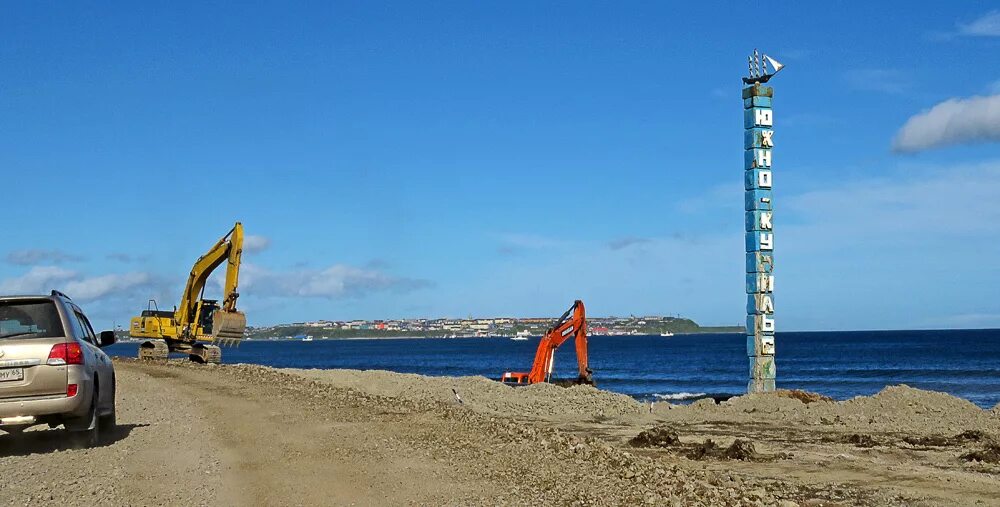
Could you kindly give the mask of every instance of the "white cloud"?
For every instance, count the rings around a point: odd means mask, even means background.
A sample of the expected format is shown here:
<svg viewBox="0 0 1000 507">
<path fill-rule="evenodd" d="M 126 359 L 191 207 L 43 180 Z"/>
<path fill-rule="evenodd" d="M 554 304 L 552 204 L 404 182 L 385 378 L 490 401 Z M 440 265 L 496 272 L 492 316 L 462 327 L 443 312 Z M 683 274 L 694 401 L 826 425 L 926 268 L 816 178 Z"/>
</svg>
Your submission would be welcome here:
<svg viewBox="0 0 1000 507">
<path fill-rule="evenodd" d="M 135 273 L 110 274 L 94 277 L 83 278 L 78 280 L 69 281 L 65 286 L 64 292 L 71 296 L 74 300 L 84 302 L 97 300 L 115 296 L 124 296 L 131 293 L 133 289 L 149 286 L 152 282 L 152 278 L 148 273 L 134 272 Z"/>
<path fill-rule="evenodd" d="M 65 293 L 78 302 L 87 302 L 117 296 L 125 297 L 137 289 L 146 289 L 152 285 L 154 279 L 147 273 L 110 274 L 93 277 L 87 277 L 77 272 L 54 266 L 34 266 L 25 274 L 0 281 L 0 294 L 46 294 L 55 289 Z"/>
<path fill-rule="evenodd" d="M 76 272 L 55 266 L 35 266 L 22 276 L 6 279 L 0 282 L 0 293 L 7 294 L 39 294 L 46 293 L 65 282 L 78 276 Z"/>
<path fill-rule="evenodd" d="M 870 178 L 829 185 L 823 189 L 787 196 L 781 201 L 785 212 L 793 216 L 799 225 L 793 226 L 796 232 L 812 231 L 817 235 L 803 242 L 802 247 L 820 250 L 830 248 L 830 241 L 845 248 L 853 243 L 904 246 L 911 242 L 926 243 L 926 231 L 933 231 L 936 238 L 952 240 L 956 237 L 987 237 L 1000 233 L 1000 182 L 1000 161 L 941 169 L 910 168 L 904 175 L 891 178 Z"/>
<path fill-rule="evenodd" d="M 9 252 L 5 258 L 8 263 L 19 265 L 33 265 L 43 263 L 56 264 L 79 261 L 83 260 L 83 257 L 73 254 L 57 250 L 29 249 L 24 250 L 18 250 Z"/>
<path fill-rule="evenodd" d="M 965 98 L 952 98 L 908 119 L 896 136 L 893 142 L 893 150 L 897 152 L 915 152 L 943 146 L 1000 141 L 1000 94 L 990 96 Z"/>
<path fill-rule="evenodd" d="M 969 36 L 1000 37 L 1000 10 L 994 10 L 967 24 L 959 24 L 959 34 Z"/>
<path fill-rule="evenodd" d="M 265 250 L 271 245 L 271 240 L 266 237 L 258 235 L 248 235 L 244 237 L 243 246 L 243 251 L 247 253 L 257 253 Z"/>
<path fill-rule="evenodd" d="M 252 294 L 258 297 L 311 297 L 335 299 L 362 297 L 370 293 L 386 291 L 405 292 L 430 286 L 428 281 L 393 276 L 376 269 L 359 268 L 345 265 L 335 265 L 322 269 L 297 269 L 289 271 L 273 271 L 245 262 L 241 269 L 241 293 Z"/>
</svg>

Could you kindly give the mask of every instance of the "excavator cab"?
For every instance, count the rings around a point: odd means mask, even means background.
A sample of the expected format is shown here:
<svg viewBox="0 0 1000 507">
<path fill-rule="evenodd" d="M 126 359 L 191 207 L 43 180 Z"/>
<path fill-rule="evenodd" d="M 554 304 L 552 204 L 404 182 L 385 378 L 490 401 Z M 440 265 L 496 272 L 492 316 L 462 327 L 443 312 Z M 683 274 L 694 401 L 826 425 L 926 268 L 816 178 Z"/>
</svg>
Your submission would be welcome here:
<svg viewBox="0 0 1000 507">
<path fill-rule="evenodd" d="M 199 304 L 199 309 L 198 313 L 199 317 L 198 321 L 198 325 L 200 329 L 200 334 L 205 335 L 212 335 L 213 319 L 215 313 L 219 308 L 217 300 L 208 300 L 202 299 Z"/>
</svg>

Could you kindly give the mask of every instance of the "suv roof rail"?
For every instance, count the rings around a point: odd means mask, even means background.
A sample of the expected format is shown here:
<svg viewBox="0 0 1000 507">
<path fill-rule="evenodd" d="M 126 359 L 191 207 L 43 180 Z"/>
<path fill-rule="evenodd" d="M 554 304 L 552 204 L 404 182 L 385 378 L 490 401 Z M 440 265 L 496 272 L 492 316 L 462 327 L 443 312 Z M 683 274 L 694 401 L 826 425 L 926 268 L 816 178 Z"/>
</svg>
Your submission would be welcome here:
<svg viewBox="0 0 1000 507">
<path fill-rule="evenodd" d="M 51 295 L 65 298 L 69 300 L 71 300 L 71 298 L 65 294 L 59 291 L 53 289 L 51 292 Z"/>
</svg>

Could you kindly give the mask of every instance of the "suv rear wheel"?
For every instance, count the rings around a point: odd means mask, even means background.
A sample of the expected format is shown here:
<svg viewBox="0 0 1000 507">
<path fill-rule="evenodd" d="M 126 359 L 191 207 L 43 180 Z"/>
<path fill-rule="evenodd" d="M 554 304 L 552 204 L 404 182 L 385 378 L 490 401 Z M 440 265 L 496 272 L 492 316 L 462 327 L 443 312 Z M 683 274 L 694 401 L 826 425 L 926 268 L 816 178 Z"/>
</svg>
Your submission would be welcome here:
<svg viewBox="0 0 1000 507">
<path fill-rule="evenodd" d="M 99 421 L 97 413 L 97 392 L 95 391 L 88 414 L 84 419 L 86 426 L 81 425 L 79 429 L 75 428 L 73 424 L 66 426 L 69 433 L 69 440 L 74 447 L 78 447 L 87 448 L 96 446 L 98 442 L 99 432 Z"/>
<path fill-rule="evenodd" d="M 98 428 L 100 439 L 104 441 L 108 441 L 112 437 L 116 427 L 116 417 L 115 388 L 113 383 L 111 397 L 111 409 L 109 413 L 98 417 Z"/>
</svg>

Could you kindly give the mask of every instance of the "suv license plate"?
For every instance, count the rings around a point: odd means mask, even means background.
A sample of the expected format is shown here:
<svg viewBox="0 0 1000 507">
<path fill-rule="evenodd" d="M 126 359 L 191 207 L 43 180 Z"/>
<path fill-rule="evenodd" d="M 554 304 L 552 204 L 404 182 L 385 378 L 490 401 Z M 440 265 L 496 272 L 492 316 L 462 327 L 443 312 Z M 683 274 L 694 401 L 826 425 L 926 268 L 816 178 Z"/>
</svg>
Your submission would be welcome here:
<svg viewBox="0 0 1000 507">
<path fill-rule="evenodd" d="M 0 382 L 11 381 L 20 381 L 24 379 L 24 368 L 9 368 L 7 369 L 0 369 Z"/>
</svg>

